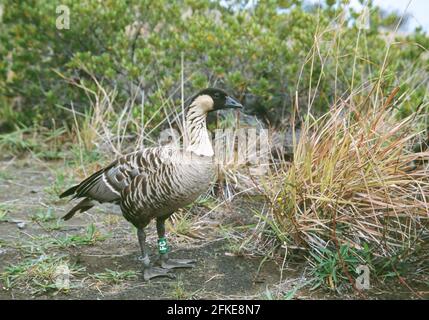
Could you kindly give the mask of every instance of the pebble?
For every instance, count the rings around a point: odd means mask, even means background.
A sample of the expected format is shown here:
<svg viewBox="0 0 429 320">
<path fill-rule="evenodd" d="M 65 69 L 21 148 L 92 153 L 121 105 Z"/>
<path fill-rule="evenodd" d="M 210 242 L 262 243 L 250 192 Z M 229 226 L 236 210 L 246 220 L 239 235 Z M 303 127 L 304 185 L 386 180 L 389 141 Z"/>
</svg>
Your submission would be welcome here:
<svg viewBox="0 0 429 320">
<path fill-rule="evenodd" d="M 20 229 L 24 229 L 26 227 L 26 223 L 24 222 L 19 222 L 18 224 L 17 222 L 17 227 Z"/>
</svg>

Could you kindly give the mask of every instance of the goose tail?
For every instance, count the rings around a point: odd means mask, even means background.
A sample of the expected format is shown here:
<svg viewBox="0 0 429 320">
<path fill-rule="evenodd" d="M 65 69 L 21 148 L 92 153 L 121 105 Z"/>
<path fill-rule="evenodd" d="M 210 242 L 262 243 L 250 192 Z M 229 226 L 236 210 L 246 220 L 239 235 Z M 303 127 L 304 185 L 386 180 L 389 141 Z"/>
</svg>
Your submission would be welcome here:
<svg viewBox="0 0 429 320">
<path fill-rule="evenodd" d="M 87 198 L 85 198 L 72 208 L 63 218 L 66 221 L 70 219 L 74 216 L 75 213 L 80 212 L 84 212 L 88 210 L 94 206 L 95 205 L 91 199 Z"/>
<path fill-rule="evenodd" d="M 79 186 L 80 185 L 76 185 L 68 189 L 61 194 L 60 193 L 59 198 L 63 198 L 75 194 L 76 191 Z"/>
</svg>

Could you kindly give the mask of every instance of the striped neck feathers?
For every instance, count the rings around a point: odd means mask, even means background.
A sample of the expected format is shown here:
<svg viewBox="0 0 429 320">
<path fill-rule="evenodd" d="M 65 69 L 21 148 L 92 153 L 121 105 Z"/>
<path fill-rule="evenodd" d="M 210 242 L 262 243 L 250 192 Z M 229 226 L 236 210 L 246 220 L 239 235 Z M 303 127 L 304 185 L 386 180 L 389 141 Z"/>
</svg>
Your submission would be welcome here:
<svg viewBox="0 0 429 320">
<path fill-rule="evenodd" d="M 187 146 L 186 151 L 192 152 L 198 155 L 210 157 L 214 155 L 214 152 L 207 128 L 206 123 L 207 112 L 213 109 L 213 99 L 207 95 L 203 95 L 196 98 L 191 104 L 187 113 L 185 127 L 188 145 Z"/>
</svg>

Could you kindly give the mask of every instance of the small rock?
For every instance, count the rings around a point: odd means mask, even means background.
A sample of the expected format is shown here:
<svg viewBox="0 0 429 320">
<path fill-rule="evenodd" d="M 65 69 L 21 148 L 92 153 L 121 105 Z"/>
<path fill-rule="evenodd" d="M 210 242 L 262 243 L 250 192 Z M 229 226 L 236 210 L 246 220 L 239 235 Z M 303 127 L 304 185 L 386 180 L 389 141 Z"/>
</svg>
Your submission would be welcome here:
<svg viewBox="0 0 429 320">
<path fill-rule="evenodd" d="M 26 223 L 24 222 L 19 222 L 18 224 L 17 222 L 17 227 L 20 229 L 24 229 L 26 227 Z"/>
</svg>

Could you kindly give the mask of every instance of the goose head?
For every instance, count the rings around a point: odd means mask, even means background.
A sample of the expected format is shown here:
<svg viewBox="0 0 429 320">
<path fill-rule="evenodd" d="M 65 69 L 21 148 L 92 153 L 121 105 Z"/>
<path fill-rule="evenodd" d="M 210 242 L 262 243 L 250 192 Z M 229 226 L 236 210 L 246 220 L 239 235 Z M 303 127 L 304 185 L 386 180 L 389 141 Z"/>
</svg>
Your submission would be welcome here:
<svg viewBox="0 0 429 320">
<path fill-rule="evenodd" d="M 186 116 L 185 135 L 188 137 L 189 145 L 186 150 L 201 156 L 205 156 L 210 157 L 214 155 L 214 153 L 206 126 L 206 121 L 207 113 L 224 109 L 235 109 L 244 107 L 239 102 L 224 91 L 216 88 L 208 88 L 201 91 L 191 98 L 189 108 Z"/>
<path fill-rule="evenodd" d="M 206 88 L 198 93 L 191 99 L 190 106 L 194 112 L 201 114 L 206 114 L 209 112 L 216 111 L 224 109 L 239 109 L 243 108 L 242 104 L 223 90 L 216 88 Z"/>
</svg>

